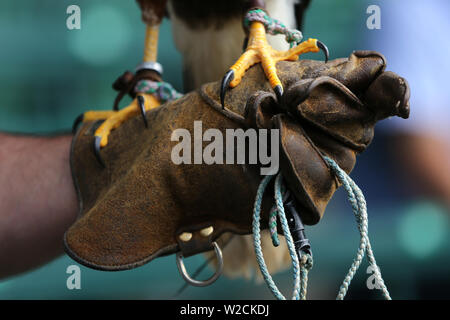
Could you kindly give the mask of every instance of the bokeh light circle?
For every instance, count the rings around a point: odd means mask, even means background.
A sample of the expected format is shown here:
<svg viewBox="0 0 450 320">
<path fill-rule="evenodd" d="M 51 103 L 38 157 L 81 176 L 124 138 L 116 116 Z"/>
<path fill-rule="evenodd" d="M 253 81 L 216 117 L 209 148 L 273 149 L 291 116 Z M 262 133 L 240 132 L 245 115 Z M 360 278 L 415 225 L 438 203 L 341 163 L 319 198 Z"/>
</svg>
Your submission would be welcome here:
<svg viewBox="0 0 450 320">
<path fill-rule="evenodd" d="M 434 203 L 430 202 L 421 202 L 415 203 L 406 209 L 400 219 L 398 227 L 398 233 L 400 244 L 405 251 L 412 256 L 418 259 L 423 259 L 428 257 L 435 253 L 446 242 L 449 217 L 445 209 Z"/>
<path fill-rule="evenodd" d="M 87 7 L 81 7 L 81 30 L 69 30 L 68 43 L 70 52 L 76 57 L 86 63 L 96 66 L 103 66 L 113 63 L 123 55 L 129 43 L 131 35 L 131 29 L 124 14 L 116 8 L 109 6 L 106 3 Z"/>
</svg>

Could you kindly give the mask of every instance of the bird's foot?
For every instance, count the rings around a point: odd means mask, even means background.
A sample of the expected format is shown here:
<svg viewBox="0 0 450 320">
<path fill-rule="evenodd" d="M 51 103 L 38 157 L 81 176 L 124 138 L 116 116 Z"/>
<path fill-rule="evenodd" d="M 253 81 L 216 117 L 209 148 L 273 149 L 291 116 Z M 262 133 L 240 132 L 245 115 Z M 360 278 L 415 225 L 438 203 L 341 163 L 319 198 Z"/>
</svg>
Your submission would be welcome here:
<svg viewBox="0 0 450 320">
<path fill-rule="evenodd" d="M 137 115 L 137 114 L 141 114 L 145 126 L 148 127 L 148 124 L 146 116 L 146 111 L 153 109 L 159 106 L 160 104 L 159 100 L 150 94 L 142 93 L 138 93 L 135 99 L 126 107 L 120 110 L 114 111 L 88 111 L 80 115 L 74 122 L 73 130 L 75 131 L 79 123 L 93 121 L 104 120 L 102 124 L 97 128 L 94 134 L 95 137 L 94 142 L 94 152 L 99 162 L 104 166 L 105 164 L 102 158 L 101 159 L 100 149 L 107 146 L 110 133 L 128 119 Z"/>
<path fill-rule="evenodd" d="M 283 87 L 281 82 L 277 75 L 276 68 L 277 61 L 294 61 L 298 59 L 299 55 L 303 53 L 324 51 L 326 62 L 329 56 L 327 47 L 321 42 L 316 39 L 309 39 L 286 51 L 277 51 L 271 47 L 266 38 L 266 31 L 264 25 L 260 22 L 252 22 L 250 26 L 248 45 L 245 51 L 237 61 L 224 76 L 222 80 L 220 96 L 222 106 L 224 109 L 225 94 L 228 87 L 237 87 L 246 71 L 252 66 L 257 63 L 261 63 L 263 69 L 265 74 L 277 96 L 279 100 L 283 93 Z"/>
</svg>

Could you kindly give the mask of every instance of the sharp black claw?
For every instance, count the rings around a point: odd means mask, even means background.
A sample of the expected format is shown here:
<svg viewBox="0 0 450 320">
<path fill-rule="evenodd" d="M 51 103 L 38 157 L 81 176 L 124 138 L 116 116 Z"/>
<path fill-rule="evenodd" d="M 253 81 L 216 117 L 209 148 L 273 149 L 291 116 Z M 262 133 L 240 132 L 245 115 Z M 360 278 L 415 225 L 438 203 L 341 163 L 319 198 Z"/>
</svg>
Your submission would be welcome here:
<svg viewBox="0 0 450 320">
<path fill-rule="evenodd" d="M 225 107 L 224 103 L 225 101 L 225 97 L 226 91 L 230 83 L 234 78 L 234 72 L 233 70 L 229 70 L 225 75 L 222 80 L 220 92 L 220 97 L 222 108 L 223 110 Z"/>
<path fill-rule="evenodd" d="M 317 47 L 323 51 L 325 55 L 325 63 L 327 63 L 329 59 L 329 51 L 326 45 L 320 41 L 317 41 Z"/>
<path fill-rule="evenodd" d="M 145 127 L 148 128 L 148 122 L 146 117 L 145 102 L 145 98 L 143 96 L 139 95 L 137 97 L 138 104 L 141 112 L 142 117 L 144 121 Z"/>
<path fill-rule="evenodd" d="M 106 168 L 105 163 L 102 158 L 100 153 L 101 145 L 100 147 L 101 137 L 99 136 L 95 136 L 94 145 L 94 153 L 97 159 L 102 166 Z"/>
<path fill-rule="evenodd" d="M 80 123 L 82 123 L 84 119 L 84 113 L 83 113 L 79 115 L 75 120 L 72 127 L 72 133 L 75 134 L 78 127 Z"/>
<path fill-rule="evenodd" d="M 279 102 L 280 104 L 281 100 L 283 93 L 283 89 L 281 85 L 278 85 L 273 88 L 273 89 L 277 97 L 278 102 Z"/>
</svg>

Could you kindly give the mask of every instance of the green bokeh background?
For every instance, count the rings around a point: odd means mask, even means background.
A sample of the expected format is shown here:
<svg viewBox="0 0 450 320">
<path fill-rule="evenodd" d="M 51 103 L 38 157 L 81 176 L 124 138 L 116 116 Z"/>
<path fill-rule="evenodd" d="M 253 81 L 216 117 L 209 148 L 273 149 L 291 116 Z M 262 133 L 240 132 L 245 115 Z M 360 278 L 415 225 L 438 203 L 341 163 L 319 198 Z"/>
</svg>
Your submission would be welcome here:
<svg viewBox="0 0 450 320">
<path fill-rule="evenodd" d="M 132 70 L 141 59 L 144 31 L 137 5 L 132 0 L 120 1 L 80 0 L 76 1 L 32 0 L 23 1 L 3 0 L 0 4 L 0 131 L 50 134 L 69 130 L 75 117 L 85 110 L 111 108 L 115 94 L 110 85 L 124 70 Z M 395 178 L 389 168 L 375 166 L 383 158 L 387 139 L 379 134 L 368 152 L 362 155 L 353 175 L 368 196 L 371 239 L 377 259 L 393 297 L 407 299 L 413 298 L 450 297 L 444 286 L 449 286 L 449 215 L 442 207 L 428 199 L 389 196 L 391 189 L 399 186 L 391 183 Z M 82 290 L 68 290 L 66 286 L 66 268 L 76 262 L 64 256 L 36 270 L 0 281 L 0 299 L 173 299 L 175 293 L 184 283 L 177 271 L 174 256 L 157 259 L 149 264 L 134 270 L 118 272 L 99 272 L 81 266 Z M 333 299 L 356 251 L 358 240 L 358 234 L 350 206 L 346 204 L 344 192 L 340 190 L 332 200 L 321 223 L 307 230 L 313 245 L 315 265 L 310 275 L 309 298 Z M 354 50 L 364 48 L 368 31 L 365 27 L 367 1 L 353 0 L 342 1 L 328 0 L 315 0 L 307 13 L 304 36 L 319 38 L 329 46 L 332 58 L 347 56 Z M 188 288 L 177 298 L 210 299 L 268 299 L 273 298 L 265 285 L 240 279 L 231 280 L 223 277 L 208 288 Z M 164 20 L 160 34 L 159 59 L 165 70 L 164 79 L 182 91 L 181 72 L 182 68 L 181 55 L 176 51 L 172 39 L 170 21 Z M 379 298 L 380 294 L 366 288 L 366 264 L 362 265 L 349 292 L 349 298 Z M 67 30 L 66 25 L 66 8 L 73 3 L 81 7 L 82 30 Z M 274 277 L 286 294 L 291 291 L 291 272 L 287 271 Z M 202 256 L 187 259 L 188 269 L 193 270 L 203 262 Z"/>
</svg>

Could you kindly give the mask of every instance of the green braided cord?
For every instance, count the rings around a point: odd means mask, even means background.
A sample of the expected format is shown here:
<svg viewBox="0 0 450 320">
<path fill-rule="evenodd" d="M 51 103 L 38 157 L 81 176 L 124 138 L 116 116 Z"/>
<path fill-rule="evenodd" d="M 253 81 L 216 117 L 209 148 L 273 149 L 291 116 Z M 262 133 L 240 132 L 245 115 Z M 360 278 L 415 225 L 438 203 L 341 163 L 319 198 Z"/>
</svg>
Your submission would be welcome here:
<svg viewBox="0 0 450 320">
<path fill-rule="evenodd" d="M 164 82 L 159 82 L 148 80 L 140 80 L 137 84 L 134 91 L 138 92 L 156 95 L 157 99 L 162 103 L 163 103 L 181 98 L 183 95 L 174 89 L 170 83 Z"/>
<path fill-rule="evenodd" d="M 280 243 L 277 230 L 277 222 L 278 210 L 275 208 L 269 215 L 269 229 L 273 245 L 276 247 L 278 247 Z M 284 198 L 284 196 L 286 189 L 283 183 L 281 186 L 281 192 Z"/>
<path fill-rule="evenodd" d="M 301 287 L 300 258 L 297 254 L 296 248 L 290 230 L 285 214 L 284 207 L 283 198 L 281 190 L 285 189 L 283 179 L 281 172 L 279 172 L 275 180 L 274 191 L 274 197 L 278 212 L 281 225 L 283 232 L 292 261 L 292 265 L 294 272 L 294 294 L 296 300 L 300 299 L 301 291 Z"/>
<path fill-rule="evenodd" d="M 276 219 L 277 219 L 278 212 L 279 211 L 275 210 L 271 212 L 269 216 L 269 229 L 271 236 L 272 242 L 275 247 L 278 247 L 280 243 L 277 231 L 277 223 Z"/>
<path fill-rule="evenodd" d="M 252 228 L 253 232 L 253 242 L 257 261 L 262 275 L 267 285 L 275 297 L 279 300 L 284 300 L 286 299 L 274 282 L 267 268 L 263 254 L 261 244 L 260 222 L 261 216 L 260 217 L 262 201 L 265 189 L 266 189 L 273 176 L 268 175 L 262 179 L 258 188 L 254 204 Z M 299 260 L 294 248 L 295 246 L 292 239 L 283 209 L 280 213 L 280 218 L 285 236 L 285 239 L 288 246 L 292 261 L 294 278 L 294 289 L 292 297 L 293 300 L 299 299 L 300 295 L 300 275 Z"/>
<path fill-rule="evenodd" d="M 286 189 L 283 178 L 281 173 L 279 173 L 276 178 L 275 183 L 275 199 L 280 219 L 286 239 L 288 237 L 287 241 L 291 256 L 297 256 L 297 252 L 291 235 L 289 227 L 283 227 L 284 221 L 287 221 L 285 217 L 284 206 L 283 202 L 282 191 Z M 313 265 L 313 261 L 312 256 L 306 253 L 302 252 L 298 258 L 298 262 L 300 269 L 299 297 L 299 299 L 306 300 L 307 289 L 308 273 Z M 293 262 L 294 269 L 297 267 Z M 286 228 L 288 231 L 284 231 Z"/>
<path fill-rule="evenodd" d="M 294 286 L 292 298 L 296 300 L 300 299 L 305 300 L 307 291 L 308 272 L 313 266 L 312 255 L 304 254 L 298 257 L 293 239 L 290 232 L 286 216 L 285 216 L 282 193 L 282 190 L 285 189 L 281 173 L 279 173 L 276 178 L 274 192 L 275 190 L 275 200 L 277 209 L 276 211 L 278 215 L 292 261 L 293 272 L 294 276 Z M 254 207 L 252 228 L 253 230 L 253 240 L 256 257 L 260 270 L 267 285 L 276 298 L 282 300 L 286 300 L 275 284 L 267 268 L 264 258 L 261 246 L 260 223 L 260 216 L 263 194 L 270 181 L 273 176 L 267 176 L 262 179 L 257 191 Z"/>
<path fill-rule="evenodd" d="M 313 266 L 313 259 L 311 255 L 303 252 L 301 253 L 300 262 L 300 281 L 301 279 L 300 288 L 300 299 L 302 300 L 306 300 L 307 290 L 308 278 L 308 274 L 310 270 Z"/>
<path fill-rule="evenodd" d="M 330 168 L 342 184 L 347 193 L 349 201 L 356 219 L 361 238 L 356 258 L 353 262 L 340 288 L 336 300 L 343 300 L 348 290 L 349 286 L 366 253 L 370 265 L 374 267 L 376 280 L 379 285 L 385 299 L 392 300 L 375 259 L 368 234 L 368 218 L 366 201 L 363 193 L 353 180 L 341 169 L 335 161 L 328 157 L 324 156 L 324 159 Z M 271 177 L 266 177 L 261 183 L 255 202 L 253 231 L 254 235 L 254 242 L 257 259 L 264 277 L 269 287 L 277 298 L 284 298 L 277 289 L 265 266 L 264 260 L 260 246 L 259 233 L 259 225 L 256 220 L 259 220 L 259 212 L 262 200 L 262 194 Z M 308 273 L 314 264 L 311 256 L 302 252 L 300 257 L 296 257 L 295 251 L 291 256 L 293 263 L 294 272 L 300 266 L 300 287 L 298 293 L 298 297 L 295 293 L 294 298 L 306 299 L 308 277 Z M 282 225 L 285 219 L 281 193 L 281 172 L 277 177 L 275 185 L 275 197 L 277 204 L 277 210 L 273 211 L 270 216 L 272 218 L 275 212 L 279 215 Z M 276 232 L 276 219 L 271 221 L 270 226 L 275 232 L 272 236 L 272 241 Z M 288 248 L 292 239 L 289 230 L 288 233 L 284 232 L 287 239 Z M 296 280 L 296 275 L 293 279 Z"/>
<path fill-rule="evenodd" d="M 348 199 L 350 203 L 358 225 L 358 229 L 360 233 L 360 243 L 356 257 L 343 281 L 336 299 L 339 300 L 343 300 L 348 290 L 350 284 L 355 274 L 362 262 L 365 253 L 367 253 L 369 264 L 373 266 L 375 271 L 375 276 L 378 283 L 386 300 L 392 300 L 380 272 L 379 268 L 375 260 L 368 234 L 368 218 L 366 201 L 362 192 L 356 184 L 338 165 L 335 161 L 328 157 L 324 156 L 324 159 L 342 184 L 345 190 L 347 191 Z"/>
<path fill-rule="evenodd" d="M 286 40 L 290 45 L 291 48 L 300 43 L 303 37 L 301 32 L 299 30 L 287 28 L 282 22 L 276 19 L 270 17 L 264 10 L 259 9 L 255 9 L 247 12 L 247 13 L 244 19 L 244 27 L 247 28 L 249 27 L 251 22 L 261 22 L 265 26 L 266 32 L 272 35 L 276 35 L 281 34 L 285 35 Z"/>
</svg>

